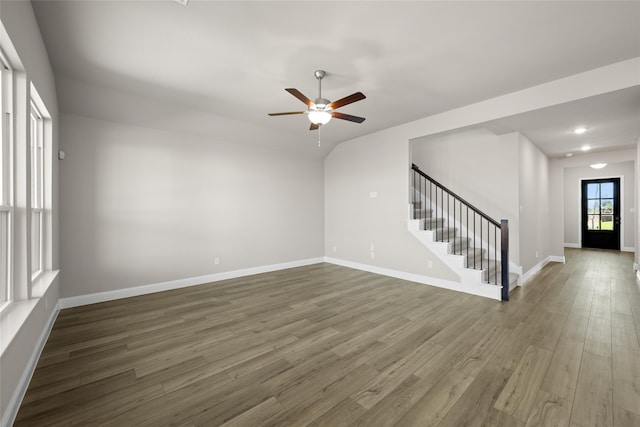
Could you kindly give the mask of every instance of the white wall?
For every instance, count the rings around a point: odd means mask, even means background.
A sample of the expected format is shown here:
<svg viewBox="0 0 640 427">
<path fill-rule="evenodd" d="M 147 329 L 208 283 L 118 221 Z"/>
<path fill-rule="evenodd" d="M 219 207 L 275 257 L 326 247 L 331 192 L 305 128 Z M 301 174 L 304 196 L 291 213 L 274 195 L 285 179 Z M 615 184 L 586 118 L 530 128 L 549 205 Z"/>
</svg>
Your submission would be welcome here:
<svg viewBox="0 0 640 427">
<path fill-rule="evenodd" d="M 520 134 L 519 139 L 519 233 L 519 259 L 523 272 L 527 272 L 546 260 L 551 255 L 550 248 L 549 221 L 549 159 L 543 152 L 524 136 Z"/>
<path fill-rule="evenodd" d="M 388 138 L 382 133 L 375 133 L 337 146 L 325 159 L 325 252 L 327 256 L 341 260 L 447 280 L 459 282 L 459 277 L 409 233 L 407 228 L 409 196 L 409 142 Z M 373 243 L 375 258 L 370 257 Z M 370 197 L 372 192 L 377 194 L 375 198 Z M 433 268 L 427 267 L 430 260 Z"/>
<path fill-rule="evenodd" d="M 564 168 L 564 243 L 568 246 L 581 246 L 581 179 L 621 178 L 621 210 L 621 249 L 634 250 L 635 246 L 635 225 L 634 202 L 635 168 L 634 160 L 630 158 L 628 162 L 610 163 L 603 169 L 595 170 L 588 166 Z"/>
<path fill-rule="evenodd" d="M 393 238 L 392 233 L 405 228 L 397 222 L 408 216 L 404 208 L 408 199 L 409 141 L 445 134 L 480 125 L 484 122 L 617 90 L 640 84 L 640 76 L 637 72 L 640 58 L 630 60 L 586 72 L 404 124 L 342 143 L 329 154 L 325 163 L 325 191 L 326 227 L 325 248 L 326 256 L 357 260 L 377 266 L 392 268 L 434 277 L 440 275 L 451 278 L 452 272 L 434 262 L 434 269 L 425 271 L 423 258 L 430 256 L 404 237 Z M 371 188 L 378 172 L 371 166 L 359 166 L 370 161 L 374 164 L 383 164 L 384 176 L 391 179 L 384 187 L 393 194 L 387 202 L 399 207 L 384 209 L 385 215 L 377 215 L 375 219 L 354 219 L 359 211 L 355 207 L 347 210 L 340 204 L 354 198 L 360 200 L 375 189 Z M 540 207 L 548 200 L 548 218 L 564 218 L 563 187 L 565 159 L 546 161 L 537 154 L 532 153 L 536 171 L 548 167 L 547 200 L 543 197 L 545 182 L 536 188 L 543 203 L 528 200 Z M 564 259 L 564 221 L 549 221 L 548 239 L 545 246 L 543 234 L 533 251 L 533 259 L 529 251 L 524 259 L 523 272 L 528 273 L 526 267 L 534 262 L 536 249 L 539 258 Z M 382 259 L 377 254 L 375 259 L 367 258 L 372 236 L 363 230 L 362 221 L 367 221 L 367 230 L 376 230 L 378 243 L 375 247 L 397 245 L 397 253 L 412 258 L 403 260 L 394 256 Z M 533 223 L 538 222 L 537 228 L 542 230 L 546 212 L 538 210 L 530 218 Z M 505 175 L 514 176 L 515 194 L 520 193 L 520 172 Z M 511 157 L 517 170 L 521 160 L 517 147 Z M 516 204 L 508 203 L 507 212 L 519 211 L 520 199 L 518 195 Z M 520 138 L 504 134 L 503 138 L 513 138 L 515 147 L 520 145 Z M 521 254 L 511 251 L 510 258 L 519 262 Z M 341 246 L 333 242 L 345 242 L 347 249 L 340 255 Z M 354 230 L 352 240 L 345 234 L 352 226 Z M 521 251 L 521 242 L 512 242 L 512 246 Z M 510 228 L 520 230 L 520 223 L 512 223 Z M 574 156 L 567 164 L 573 164 L 579 156 Z M 380 156 L 388 156 L 381 161 Z"/>
<path fill-rule="evenodd" d="M 495 219 L 509 219 L 509 256 L 511 261 L 522 267 L 523 272 L 527 272 L 550 255 L 548 225 L 549 211 L 548 188 L 549 160 L 534 144 L 521 134 L 515 133 L 497 135 L 484 128 L 471 128 L 412 140 L 412 160 L 425 172 Z"/>
<path fill-rule="evenodd" d="M 319 257 L 323 256 L 323 160 L 282 153 L 239 144 L 64 114 L 61 118 L 61 142 L 67 156 L 61 164 L 62 243 L 63 297 L 77 296 L 255 267 Z M 213 262 L 217 256 L 220 261 L 219 266 Z"/>
<path fill-rule="evenodd" d="M 484 128 L 476 128 L 416 139 L 412 141 L 412 162 L 419 166 L 424 172 L 497 221 L 504 219 L 509 220 L 510 234 L 510 259 L 519 265 L 518 164 L 518 137 L 515 133 L 499 136 Z"/>
<path fill-rule="evenodd" d="M 54 313 L 59 294 L 59 283 L 56 279 L 40 297 L 16 303 L 1 313 L 0 322 L 8 323 L 10 328 L 1 325 L 0 339 L 2 351 L 0 355 L 0 419 L 6 423 L 10 403 L 20 403 L 12 400 L 19 397 L 16 393 L 20 386 L 25 386 L 29 378 L 26 369 L 35 356 L 43 335 L 48 329 L 48 323 Z M 54 80 L 47 54 L 33 13 L 31 2 L 1 2 L 0 7 L 0 43 L 5 49 L 9 43 L 16 49 L 5 50 L 14 66 L 20 64 L 16 70 L 26 73 L 26 77 L 33 83 L 51 116 L 53 124 L 53 133 L 52 150 L 56 154 L 58 145 L 58 110 Z M 52 165 L 51 210 L 53 221 L 50 226 L 52 235 L 51 249 L 52 255 L 51 268 L 58 269 L 59 226 L 57 221 L 58 215 L 58 163 L 54 160 Z M 16 215 L 26 215 L 24 207 L 19 207 L 15 210 Z M 9 329 L 13 332 L 10 341 L 5 333 Z M 26 230 L 19 230 L 23 239 Z M 24 194 L 27 190 L 22 187 L 19 191 Z M 26 246 L 17 249 L 26 250 Z"/>
</svg>

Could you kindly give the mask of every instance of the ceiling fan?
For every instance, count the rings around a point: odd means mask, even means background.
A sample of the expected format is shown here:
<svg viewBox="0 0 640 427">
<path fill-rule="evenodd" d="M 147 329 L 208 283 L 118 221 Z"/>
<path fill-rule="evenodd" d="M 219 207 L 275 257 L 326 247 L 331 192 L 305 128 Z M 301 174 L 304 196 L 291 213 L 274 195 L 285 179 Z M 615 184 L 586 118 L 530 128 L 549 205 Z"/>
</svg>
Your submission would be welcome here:
<svg viewBox="0 0 640 427">
<path fill-rule="evenodd" d="M 352 103 L 366 98 L 363 93 L 358 92 L 333 102 L 323 98 L 321 92 L 321 83 L 326 74 L 325 70 L 317 70 L 314 74 L 318 82 L 318 98 L 312 101 L 295 88 L 284 89 L 304 103 L 308 106 L 307 111 L 286 112 L 276 113 L 269 113 L 270 116 L 275 116 L 301 114 L 306 114 L 311 122 L 310 130 L 317 130 L 320 126 L 329 122 L 332 117 L 357 123 L 362 123 L 365 118 L 342 113 L 335 111 L 339 108 Z"/>
</svg>

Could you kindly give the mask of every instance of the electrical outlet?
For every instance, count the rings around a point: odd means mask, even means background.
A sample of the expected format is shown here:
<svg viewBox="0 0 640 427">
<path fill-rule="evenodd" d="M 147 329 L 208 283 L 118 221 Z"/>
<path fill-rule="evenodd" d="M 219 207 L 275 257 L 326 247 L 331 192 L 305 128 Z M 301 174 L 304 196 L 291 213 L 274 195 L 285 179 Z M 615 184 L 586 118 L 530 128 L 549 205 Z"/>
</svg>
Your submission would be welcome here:
<svg viewBox="0 0 640 427">
<path fill-rule="evenodd" d="M 535 254 L 536 260 L 539 256 L 538 251 L 536 251 Z"/>
<path fill-rule="evenodd" d="M 219 257 L 215 257 L 214 259 L 214 263 L 215 265 L 219 265 L 220 264 L 220 260 Z"/>
</svg>

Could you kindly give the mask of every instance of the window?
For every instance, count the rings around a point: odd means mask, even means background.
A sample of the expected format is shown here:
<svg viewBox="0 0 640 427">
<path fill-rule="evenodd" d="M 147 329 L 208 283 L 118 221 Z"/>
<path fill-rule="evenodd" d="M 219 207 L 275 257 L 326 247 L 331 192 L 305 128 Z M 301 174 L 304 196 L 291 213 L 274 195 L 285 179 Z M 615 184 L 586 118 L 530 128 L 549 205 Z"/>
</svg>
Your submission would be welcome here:
<svg viewBox="0 0 640 427">
<path fill-rule="evenodd" d="M 11 217 L 12 211 L 11 188 L 12 165 L 11 161 L 12 151 L 12 134 L 10 110 L 11 106 L 12 86 L 11 72 L 0 50 L 0 307 L 11 300 L 10 277 L 12 260 L 10 251 L 11 233 Z"/>
<path fill-rule="evenodd" d="M 43 296 L 58 272 L 53 272 L 52 216 L 53 160 L 53 120 L 44 102 L 13 52 L 13 61 L 9 61 L 3 44 L 0 48 L 0 311 L 11 310 L 15 303 Z"/>
<path fill-rule="evenodd" d="M 32 217 L 31 226 L 31 267 L 32 279 L 34 279 L 43 271 L 44 227 L 44 122 L 43 117 L 36 105 L 32 102 L 31 106 L 30 123 L 31 174 L 31 213 Z"/>
</svg>

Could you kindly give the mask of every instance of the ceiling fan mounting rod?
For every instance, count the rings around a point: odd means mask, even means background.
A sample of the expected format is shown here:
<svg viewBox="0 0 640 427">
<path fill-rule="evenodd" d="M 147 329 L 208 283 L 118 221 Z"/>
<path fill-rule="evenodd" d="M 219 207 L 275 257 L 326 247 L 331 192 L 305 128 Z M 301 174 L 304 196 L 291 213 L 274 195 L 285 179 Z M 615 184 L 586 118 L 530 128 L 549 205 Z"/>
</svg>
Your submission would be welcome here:
<svg viewBox="0 0 640 427">
<path fill-rule="evenodd" d="M 323 70 L 316 70 L 314 73 L 314 74 L 318 81 L 318 98 L 321 99 L 322 99 L 321 88 L 321 83 L 322 79 L 326 76 L 326 72 Z"/>
</svg>

